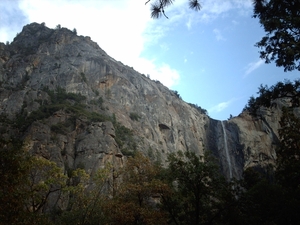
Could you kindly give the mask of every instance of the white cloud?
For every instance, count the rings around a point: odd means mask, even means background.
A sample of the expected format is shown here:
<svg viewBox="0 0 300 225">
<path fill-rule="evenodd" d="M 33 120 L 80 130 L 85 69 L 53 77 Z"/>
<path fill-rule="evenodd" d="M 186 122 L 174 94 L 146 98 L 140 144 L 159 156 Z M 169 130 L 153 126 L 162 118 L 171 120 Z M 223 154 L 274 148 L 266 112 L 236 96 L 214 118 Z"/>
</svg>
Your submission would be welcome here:
<svg viewBox="0 0 300 225">
<path fill-rule="evenodd" d="M 213 31 L 215 35 L 217 40 L 220 41 L 225 41 L 226 40 L 221 33 L 222 32 L 218 29 L 214 29 Z"/>
<path fill-rule="evenodd" d="M 148 8 L 142 4 L 138 4 L 135 0 L 119 1 L 100 1 L 84 0 L 86 1 L 74 0 L 70 1 L 64 0 L 28 0 L 20 2 L 20 7 L 26 14 L 30 22 L 45 22 L 48 27 L 54 28 L 57 24 L 61 24 L 62 27 L 66 27 L 70 29 L 77 28 L 78 34 L 91 37 L 95 41 L 111 56 L 127 64 L 132 64 L 134 59 L 138 56 L 143 49 L 144 41 L 142 34 L 146 28 L 148 21 L 150 21 Z"/>
<path fill-rule="evenodd" d="M 210 20 L 216 18 L 234 8 L 238 8 L 242 10 L 248 9 L 250 0 L 225 0 L 221 2 L 218 0 L 203 0 L 202 4 L 202 8 L 200 12 L 196 12 L 188 8 L 187 0 L 178 0 L 165 11 L 169 19 L 162 18 L 158 20 L 152 20 L 150 17 L 150 5 L 145 5 L 145 1 L 127 0 L 103 0 L 99 1 L 93 0 L 28 0 L 12 1 L 17 4 L 11 4 L 11 0 L 0 0 L 6 8 L 10 7 L 10 12 L 14 12 L 13 16 L 9 13 L 10 19 L 15 18 L 19 15 L 22 15 L 22 22 L 18 22 L 18 29 L 12 29 L 8 24 L 1 24 L 0 33 L 0 41 L 12 40 L 16 33 L 20 32 L 25 23 L 38 22 L 38 23 L 45 22 L 48 27 L 54 28 L 57 24 L 70 29 L 76 28 L 78 35 L 90 36 L 104 50 L 115 59 L 135 68 L 139 71 L 146 74 L 151 74 L 152 79 L 158 79 L 164 84 L 169 87 L 177 83 L 180 78 L 179 72 L 162 62 L 158 63 L 157 60 L 141 58 L 142 51 L 153 44 L 157 44 L 160 39 L 168 32 L 180 23 L 185 24 L 188 29 L 193 29 L 198 22 L 205 20 Z M 219 30 L 215 31 L 218 40 L 224 40 Z M 161 46 L 166 50 L 166 46 Z M 18 10 L 16 14 L 16 7 Z"/>
<path fill-rule="evenodd" d="M 113 58 L 135 68 L 140 72 L 151 75 L 151 78 L 159 80 L 165 85 L 169 87 L 177 83 L 180 77 L 178 72 L 166 64 L 156 62 L 155 60 L 141 58 L 140 55 L 146 46 L 157 42 L 168 30 L 169 24 L 173 24 L 180 20 L 184 13 L 182 10 L 178 13 L 171 17 L 174 12 L 174 7 L 170 7 L 170 19 L 155 21 L 150 17 L 150 6 L 145 5 L 145 1 L 128 0 L 116 1 L 76 0 L 30 0 L 16 1 L 20 5 L 15 4 L 11 10 L 10 1 L 4 1 L 4 7 L 8 8 L 12 11 L 19 7 L 19 14 L 23 14 L 26 18 L 26 23 L 39 22 L 37 23 L 45 22 L 47 27 L 54 28 L 59 24 L 63 27 L 70 29 L 76 28 L 78 35 L 89 36 L 105 51 Z M 9 37 L 12 41 L 17 32 L 9 33 L 10 27 L 5 24 L 0 30 L 0 41 L 6 41 Z M 19 33 L 25 24 L 21 24 L 18 31 Z M 10 17 L 18 15 L 9 13 Z M 167 50 L 168 46 L 166 44 L 163 48 Z M 180 3 L 180 0 L 175 4 Z"/>
<path fill-rule="evenodd" d="M 222 102 L 216 105 L 209 109 L 208 110 L 209 113 L 216 112 L 220 112 L 227 108 L 230 104 L 232 102 L 228 101 L 226 102 Z"/>
<path fill-rule="evenodd" d="M 208 110 L 209 113 L 212 113 L 217 112 L 217 113 L 222 111 L 229 107 L 231 104 L 237 100 L 239 99 L 236 98 L 232 98 L 234 99 L 231 99 L 227 101 L 219 103 L 218 104 L 214 106 L 209 109 Z"/>
<path fill-rule="evenodd" d="M 264 64 L 264 60 L 260 59 L 258 61 L 249 63 L 245 68 L 246 72 L 245 70 L 244 78 L 246 77 L 255 70 L 257 69 Z"/>
<path fill-rule="evenodd" d="M 160 64 L 155 62 L 155 60 L 150 60 L 152 61 L 143 58 L 139 58 L 138 63 L 136 69 L 134 66 L 134 69 L 144 74 L 149 74 L 151 79 L 156 80 L 158 80 L 169 88 L 179 83 L 180 77 L 179 73 L 177 70 L 173 69 L 167 64 L 164 63 Z"/>
</svg>

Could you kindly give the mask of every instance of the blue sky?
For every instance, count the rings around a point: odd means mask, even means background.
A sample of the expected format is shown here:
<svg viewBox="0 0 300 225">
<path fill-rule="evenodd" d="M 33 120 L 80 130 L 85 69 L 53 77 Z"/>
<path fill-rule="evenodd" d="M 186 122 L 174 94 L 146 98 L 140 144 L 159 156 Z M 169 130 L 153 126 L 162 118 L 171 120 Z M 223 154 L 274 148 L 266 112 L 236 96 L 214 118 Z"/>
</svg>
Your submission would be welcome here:
<svg viewBox="0 0 300 225">
<path fill-rule="evenodd" d="M 44 23 L 51 28 L 55 28 L 57 24 L 70 29 L 76 28 L 78 34 L 91 37 L 105 51 L 112 57 L 146 75 L 149 74 L 151 79 L 158 80 L 171 89 L 178 91 L 184 101 L 198 105 L 207 110 L 211 118 L 222 120 L 228 119 L 230 114 L 236 117 L 246 104 L 251 95 L 255 96 L 260 84 L 271 86 L 277 82 L 286 79 L 294 80 L 299 78 L 299 71 L 289 72 L 284 72 L 282 68 L 276 67 L 274 63 L 266 64 L 259 58 L 259 49 L 253 45 L 263 37 L 264 32 L 257 19 L 252 18 L 252 5 L 251 0 L 202 0 L 202 8 L 200 12 L 191 11 L 187 5 L 187 0 L 176 0 L 173 5 L 166 10 L 169 19 L 163 18 L 156 20 L 150 19 L 150 5 L 145 5 L 145 0 L 0 0 L 0 42 L 12 41 L 16 34 L 21 31 L 23 26 L 32 22 Z"/>
</svg>

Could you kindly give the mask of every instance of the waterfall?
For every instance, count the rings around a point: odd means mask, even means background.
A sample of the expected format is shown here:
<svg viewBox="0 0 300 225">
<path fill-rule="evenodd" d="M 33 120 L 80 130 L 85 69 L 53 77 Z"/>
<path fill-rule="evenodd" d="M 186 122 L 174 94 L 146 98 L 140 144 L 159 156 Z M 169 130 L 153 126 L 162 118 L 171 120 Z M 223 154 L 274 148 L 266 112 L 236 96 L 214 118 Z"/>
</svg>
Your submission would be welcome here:
<svg viewBox="0 0 300 225">
<path fill-rule="evenodd" d="M 229 169 L 229 177 L 231 180 L 232 176 L 232 167 L 230 158 L 228 149 L 227 140 L 227 136 L 225 128 L 223 121 L 221 121 L 221 122 L 223 133 L 224 142 L 225 152 L 226 157 Z"/>
</svg>

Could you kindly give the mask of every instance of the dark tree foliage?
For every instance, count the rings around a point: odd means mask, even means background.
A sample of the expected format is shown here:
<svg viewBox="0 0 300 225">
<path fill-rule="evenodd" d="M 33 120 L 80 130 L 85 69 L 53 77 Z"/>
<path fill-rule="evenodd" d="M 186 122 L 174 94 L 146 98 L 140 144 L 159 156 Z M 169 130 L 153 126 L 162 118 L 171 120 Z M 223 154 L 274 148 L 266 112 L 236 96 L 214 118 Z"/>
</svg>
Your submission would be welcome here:
<svg viewBox="0 0 300 225">
<path fill-rule="evenodd" d="M 296 116 L 294 110 L 291 108 L 283 108 L 283 113 L 280 122 L 281 127 L 279 130 L 279 134 L 281 141 L 280 148 L 276 151 L 277 155 L 277 167 L 276 174 L 278 182 L 282 187 L 284 191 L 285 195 L 286 203 L 284 206 L 285 212 L 286 210 L 285 217 L 286 219 L 285 224 L 299 224 L 300 217 L 299 213 L 300 209 L 300 129 L 300 121 L 299 116 Z"/>
<path fill-rule="evenodd" d="M 260 56 L 267 64 L 274 60 L 277 67 L 284 67 L 284 71 L 300 70 L 300 41 L 299 43 L 300 35 L 300 0 L 254 0 L 254 18 L 258 18 L 266 33 L 266 35 L 255 45 L 263 50 L 260 51 Z"/>
<path fill-rule="evenodd" d="M 219 169 L 214 159 L 209 155 L 207 155 L 203 158 L 198 156 L 194 153 L 189 151 L 184 153 L 180 152 L 174 154 L 170 154 L 168 158 L 169 166 L 167 170 L 166 176 L 170 184 L 173 188 L 173 192 L 171 195 L 162 197 L 162 203 L 164 208 L 168 211 L 170 219 L 170 224 L 192 224 L 196 225 L 201 224 L 214 224 L 218 221 L 220 222 L 231 208 L 231 204 L 233 200 L 233 196 L 229 184 L 221 174 Z"/>
<path fill-rule="evenodd" d="M 269 180 L 265 173 L 254 168 L 248 168 L 244 173 L 244 177 L 242 183 L 244 190 L 238 199 L 238 204 L 235 221 L 239 221 L 240 222 L 235 224 L 251 225 L 262 224 L 290 224 L 285 222 L 288 215 L 284 207 L 287 201 L 286 200 L 281 186 Z"/>
<path fill-rule="evenodd" d="M 153 0 L 151 4 L 151 17 L 156 19 L 161 17 L 163 15 L 167 18 L 168 18 L 166 14 L 165 13 L 165 9 L 169 6 L 175 2 L 175 0 Z M 200 2 L 197 0 L 188 0 L 189 7 L 194 10 L 199 11 L 201 8 Z M 146 4 L 152 1 L 150 0 L 149 0 L 144 4 Z"/>
<path fill-rule="evenodd" d="M 258 92 L 259 96 L 255 98 L 256 97 L 251 96 L 248 102 L 248 103 L 244 109 L 245 110 L 249 111 L 252 115 L 256 115 L 257 110 L 262 106 L 265 107 L 271 107 L 273 103 L 273 100 L 283 98 L 287 98 L 287 97 L 291 99 L 291 106 L 294 107 L 299 107 L 300 105 L 300 80 L 296 80 L 293 82 L 288 81 L 290 80 L 286 80 L 283 82 L 279 82 L 275 85 L 274 85 L 269 88 L 266 84 L 265 86 L 261 85 Z"/>
<path fill-rule="evenodd" d="M 0 219 L 3 223 L 1 224 L 21 224 L 24 216 L 23 211 L 23 191 L 22 184 L 25 182 L 25 178 L 24 178 L 28 171 L 28 167 L 20 162 L 25 160 L 26 158 L 23 152 L 20 148 L 21 144 L 20 144 L 14 140 L 7 142 L 9 141 L 0 140 L 0 155 L 1 153 L 0 162 L 0 175 L 1 179 L 0 186 Z"/>
<path fill-rule="evenodd" d="M 0 185 L 0 225 L 12 224 L 17 225 L 34 225 L 43 224 L 48 225 L 49 222 L 46 216 L 27 210 L 27 205 L 32 203 L 34 192 L 28 192 L 28 188 L 32 188 L 34 186 L 29 186 L 29 175 L 31 171 L 32 164 L 31 163 L 31 156 L 22 149 L 23 144 L 20 140 L 12 139 L 8 140 L 0 139 L 0 176 L 1 180 Z M 34 191 L 39 191 L 39 189 Z"/>
<path fill-rule="evenodd" d="M 207 115 L 208 115 L 208 114 L 207 110 L 196 104 L 188 103 L 189 105 L 195 108 L 201 113 Z"/>
<path fill-rule="evenodd" d="M 278 166 L 277 173 L 283 184 L 288 186 L 293 189 L 300 189 L 300 147 L 300 119 L 293 113 L 292 109 L 283 108 L 283 113 L 281 118 L 280 123 L 281 128 L 279 129 L 279 133 L 281 140 L 281 144 L 279 148 L 276 153 L 278 158 L 277 161 Z"/>
<path fill-rule="evenodd" d="M 268 171 L 255 168 L 250 168 L 245 171 L 242 183 L 244 191 L 239 197 L 238 204 L 239 213 L 241 224 L 283 224 L 299 224 L 300 217 L 299 213 L 300 209 L 300 132 L 300 120 L 297 114 L 297 110 L 294 106 L 299 107 L 299 81 L 293 83 L 288 82 L 278 84 L 269 88 L 261 86 L 260 89 L 259 103 L 267 106 L 271 104 L 269 99 L 284 97 L 292 97 L 291 107 L 283 107 L 280 122 L 280 129 L 278 130 L 280 141 L 279 147 L 276 150 L 277 159 L 276 163 L 275 170 L 270 167 Z M 258 104 L 253 97 L 250 100 L 253 105 Z"/>
</svg>

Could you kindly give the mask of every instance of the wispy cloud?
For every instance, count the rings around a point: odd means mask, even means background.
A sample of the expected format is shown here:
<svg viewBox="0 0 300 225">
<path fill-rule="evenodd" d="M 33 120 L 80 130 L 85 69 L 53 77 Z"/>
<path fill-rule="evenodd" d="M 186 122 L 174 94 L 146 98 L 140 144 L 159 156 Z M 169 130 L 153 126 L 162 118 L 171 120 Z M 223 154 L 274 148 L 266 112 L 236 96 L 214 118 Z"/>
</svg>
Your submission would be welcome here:
<svg viewBox="0 0 300 225">
<path fill-rule="evenodd" d="M 186 25 L 189 31 L 192 27 L 192 21 L 191 16 L 186 23 Z"/>
<path fill-rule="evenodd" d="M 209 109 L 208 110 L 209 113 L 214 112 L 220 112 L 227 108 L 230 104 L 230 102 L 222 102 L 218 104 Z"/>
<path fill-rule="evenodd" d="M 229 100 L 224 102 L 218 103 L 218 104 L 214 106 L 209 109 L 208 110 L 209 113 L 220 112 L 221 112 L 230 106 L 233 102 L 237 100 L 238 99 L 231 99 Z"/>
<path fill-rule="evenodd" d="M 203 0 L 203 4 L 202 2 L 203 7 L 199 17 L 201 22 L 209 22 L 219 17 L 220 16 L 222 16 L 231 10 L 236 9 L 240 12 L 241 15 L 245 15 L 248 13 L 252 12 L 252 0 L 222 0 L 224 1 L 216 0 Z"/>
<path fill-rule="evenodd" d="M 244 78 L 246 77 L 255 70 L 262 66 L 264 64 L 264 60 L 260 59 L 258 61 L 249 63 L 245 68 Z"/>
<path fill-rule="evenodd" d="M 235 20 L 232 20 L 232 24 L 234 25 L 238 25 L 240 23 Z"/>
<path fill-rule="evenodd" d="M 213 32 L 215 35 L 217 40 L 220 41 L 225 41 L 226 40 L 223 36 L 220 30 L 218 29 L 214 29 Z"/>
</svg>

